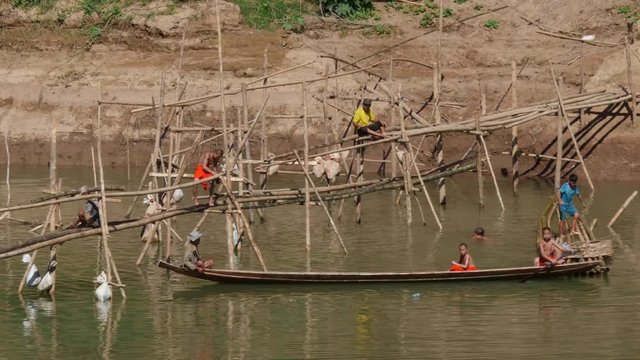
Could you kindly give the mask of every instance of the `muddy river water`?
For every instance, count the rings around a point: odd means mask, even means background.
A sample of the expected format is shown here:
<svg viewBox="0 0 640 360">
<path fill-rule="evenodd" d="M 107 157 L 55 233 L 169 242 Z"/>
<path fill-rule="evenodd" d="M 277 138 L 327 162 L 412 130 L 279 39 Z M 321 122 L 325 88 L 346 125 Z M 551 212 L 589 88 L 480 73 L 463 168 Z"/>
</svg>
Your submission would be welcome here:
<svg viewBox="0 0 640 360">
<path fill-rule="evenodd" d="M 640 351 L 640 276 L 640 202 L 633 203 L 610 232 L 604 225 L 631 192 L 640 187 L 640 182 L 598 182 L 586 212 L 589 219 L 599 218 L 595 236 L 612 240 L 616 251 L 610 273 L 602 277 L 482 283 L 294 286 L 220 285 L 165 272 L 147 258 L 139 268 L 134 265 L 140 249 L 139 228 L 112 234 L 110 244 L 128 293 L 125 302 L 116 290 L 110 304 L 96 304 L 93 299 L 93 281 L 100 266 L 97 237 L 74 240 L 58 248 L 57 293 L 54 299 L 27 288 L 21 297 L 16 292 L 25 267 L 18 257 L 0 261 L 0 359 L 108 359 L 245 359 L 280 358 L 365 359 L 433 358 L 452 359 L 539 358 L 588 359 L 637 358 Z M 402 206 L 395 206 L 395 192 L 374 193 L 363 197 L 363 223 L 355 226 L 353 201 L 347 201 L 339 226 L 350 254 L 344 256 L 320 206 L 312 208 L 312 249 L 309 265 L 306 260 L 303 207 L 297 205 L 265 209 L 266 223 L 255 225 L 254 231 L 270 270 L 353 271 L 410 271 L 445 270 L 456 256 L 456 244 L 467 240 L 479 268 L 527 266 L 532 263 L 537 222 L 552 193 L 552 186 L 545 181 L 524 180 L 517 196 L 510 191 L 508 179 L 500 179 L 506 210 L 502 214 L 490 183 L 485 184 L 487 205 L 480 211 L 474 177 L 465 175 L 448 182 L 448 205 L 438 210 L 445 229 L 440 233 L 429 216 L 425 227 L 414 205 L 414 224 L 407 227 Z M 14 166 L 11 173 L 11 202 L 17 203 L 40 196 L 48 184 L 47 168 Z M 205 224 L 201 252 L 215 260 L 217 267 L 227 267 L 223 217 L 213 214 Z M 60 168 L 64 189 L 93 183 L 92 175 L 84 168 Z M 0 223 L 0 244 L 30 238 L 27 225 Z M 237 265 L 243 269 L 259 269 L 259 263 L 246 244 Z M 177 231 L 185 237 L 200 215 L 188 215 L 177 219 Z M 126 171 L 112 168 L 107 175 L 108 184 L 127 184 Z M 12 213 L 14 217 L 37 220 L 44 219 L 46 208 Z M 471 241 L 470 233 L 477 224 L 485 227 L 491 239 L 485 242 Z M 121 203 L 108 203 L 111 220 L 117 218 L 130 203 L 127 198 Z M 63 218 L 69 222 L 79 203 L 63 205 Z M 37 264 L 42 271 L 46 265 L 47 250 L 41 250 Z M 128 186 L 134 188 L 141 169 L 135 169 Z M 6 187 L 0 187 L 0 202 L 5 203 Z M 585 182 L 583 192 L 590 198 Z"/>
</svg>

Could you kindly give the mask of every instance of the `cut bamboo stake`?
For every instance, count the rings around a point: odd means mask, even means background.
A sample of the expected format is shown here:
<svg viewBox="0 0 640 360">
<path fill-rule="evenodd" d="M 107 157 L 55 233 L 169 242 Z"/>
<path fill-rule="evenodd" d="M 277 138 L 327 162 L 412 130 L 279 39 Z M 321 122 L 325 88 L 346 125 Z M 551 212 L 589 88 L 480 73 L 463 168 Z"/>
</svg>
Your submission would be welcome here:
<svg viewBox="0 0 640 360">
<path fill-rule="evenodd" d="M 610 229 L 613 225 L 618 219 L 626 209 L 634 198 L 637 196 L 638 192 L 637 190 L 630 195 L 616 213 L 612 218 L 607 225 Z"/>
<path fill-rule="evenodd" d="M 512 164 L 512 188 L 514 192 L 517 192 L 519 181 L 519 158 L 520 156 L 518 146 L 518 127 L 514 126 L 512 129 L 511 152 Z M 512 107 L 513 109 L 517 108 L 517 76 L 516 61 L 512 59 Z"/>
<path fill-rule="evenodd" d="M 98 207 L 101 227 L 103 250 L 106 259 L 107 277 L 107 282 L 111 281 L 112 275 L 112 268 L 113 262 L 108 244 L 109 232 L 107 225 L 108 222 L 106 208 L 106 200 L 104 178 L 104 173 L 102 161 L 101 144 L 102 137 L 101 122 L 101 85 L 99 82 L 98 91 L 98 126 L 97 153 L 100 177 L 101 197 L 101 201 Z M 122 284 L 117 269 L 113 269 L 118 284 Z M 124 288 L 120 288 L 121 294 L 123 298 L 126 298 Z"/>
<path fill-rule="evenodd" d="M 342 236 L 341 236 L 337 227 L 327 207 L 321 197 L 313 181 L 304 165 L 302 165 L 302 161 L 296 151 L 294 149 L 294 153 L 299 162 L 304 174 L 306 179 L 310 184 L 314 192 L 326 214 L 329 220 L 333 230 L 337 237 L 345 254 L 349 254 L 344 244 Z"/>
<path fill-rule="evenodd" d="M 222 39 L 222 34 L 219 9 L 218 0 L 215 0 L 216 26 L 218 45 L 219 78 L 219 82 L 221 109 L 221 114 L 223 126 L 223 143 L 225 152 L 225 174 L 224 183 L 230 183 L 230 153 L 229 140 L 227 134 L 226 104 L 224 90 L 224 75 Z M 228 212 L 225 217 L 226 221 L 227 244 L 229 265 L 231 269 L 235 269 L 234 252 L 234 247 L 232 233 L 232 216 L 230 212 Z M 228 203 L 227 208 L 230 211 L 231 209 L 231 203 Z"/>
<path fill-rule="evenodd" d="M 591 223 L 589 227 L 589 231 L 592 232 L 593 232 L 596 226 L 597 222 L 597 218 L 595 218 Z"/>
<path fill-rule="evenodd" d="M 631 115 L 632 123 L 635 127 L 636 123 L 636 96 L 635 89 L 633 81 L 631 63 L 630 53 L 629 49 L 630 47 L 628 37 L 625 37 L 625 52 L 626 58 L 627 74 L 628 86 L 632 96 L 631 102 L 630 106 L 631 106 L 632 113 Z"/>
<path fill-rule="evenodd" d="M 302 87 L 303 115 L 303 125 L 304 147 L 304 161 L 303 168 L 306 174 L 308 170 L 309 160 L 309 150 L 308 127 L 307 113 L 306 94 L 306 83 L 303 82 Z M 310 187 L 309 180 L 305 178 L 305 233 L 307 257 L 309 256 L 311 249 L 310 214 Z"/>
<path fill-rule="evenodd" d="M 557 82 L 556 83 L 555 75 L 552 67 L 551 69 L 552 77 L 554 82 L 555 88 L 559 99 L 561 119 L 563 118 L 566 125 L 575 149 L 577 155 L 581 163 L 584 172 L 593 193 L 595 189 L 582 155 L 580 149 L 579 145 L 571 128 L 571 124 L 568 118 L 567 118 L 562 97 L 560 89 Z M 560 130 L 558 131 L 561 132 L 562 131 L 561 126 L 559 126 Z M 561 161 L 561 156 L 557 159 Z M 559 181 L 558 182 L 558 190 L 559 188 Z M 555 175 L 558 177 L 558 174 Z M 555 179 L 559 180 L 559 178 Z"/>
<path fill-rule="evenodd" d="M 486 143 L 482 135 L 479 135 L 485 154 L 487 162 L 492 178 L 495 187 L 496 193 L 502 209 L 504 211 L 505 209 L 500 190 L 497 181 L 495 173 L 493 169 L 490 157 L 490 155 L 487 148 Z"/>
</svg>

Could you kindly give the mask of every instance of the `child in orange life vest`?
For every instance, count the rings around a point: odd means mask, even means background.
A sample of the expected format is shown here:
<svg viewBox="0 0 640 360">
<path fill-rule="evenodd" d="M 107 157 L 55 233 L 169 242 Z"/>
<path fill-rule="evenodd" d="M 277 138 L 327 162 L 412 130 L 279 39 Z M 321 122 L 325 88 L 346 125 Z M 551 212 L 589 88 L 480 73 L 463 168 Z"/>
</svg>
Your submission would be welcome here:
<svg viewBox="0 0 640 360">
<path fill-rule="evenodd" d="M 472 271 L 477 269 L 469 252 L 467 243 L 460 243 L 459 248 L 460 257 L 458 262 L 452 260 L 452 265 L 448 271 Z"/>
</svg>

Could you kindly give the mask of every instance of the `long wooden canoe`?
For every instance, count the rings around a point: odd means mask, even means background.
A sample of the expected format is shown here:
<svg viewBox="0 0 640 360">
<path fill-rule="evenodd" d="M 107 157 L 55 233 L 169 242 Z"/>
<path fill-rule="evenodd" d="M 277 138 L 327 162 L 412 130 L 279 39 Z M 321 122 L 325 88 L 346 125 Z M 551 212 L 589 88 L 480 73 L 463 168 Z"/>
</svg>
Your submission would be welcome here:
<svg viewBox="0 0 640 360">
<path fill-rule="evenodd" d="M 566 276 L 586 273 L 598 266 L 599 261 L 591 261 L 560 265 L 551 268 L 529 267 L 491 269 L 463 272 L 438 271 L 434 272 L 403 272 L 399 273 L 393 272 L 271 272 L 236 270 L 210 269 L 201 274 L 160 260 L 159 266 L 183 275 L 221 283 L 370 283 L 409 282 L 454 281 L 507 280 L 517 280 Z"/>
</svg>

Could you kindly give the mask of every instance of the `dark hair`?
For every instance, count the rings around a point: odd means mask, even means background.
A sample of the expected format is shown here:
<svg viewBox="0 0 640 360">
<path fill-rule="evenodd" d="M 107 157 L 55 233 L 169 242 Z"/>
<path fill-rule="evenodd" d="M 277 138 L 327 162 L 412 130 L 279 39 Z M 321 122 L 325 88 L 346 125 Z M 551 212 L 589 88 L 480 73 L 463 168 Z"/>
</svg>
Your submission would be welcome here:
<svg viewBox="0 0 640 360">
<path fill-rule="evenodd" d="M 551 228 L 547 226 L 546 226 L 542 228 L 542 232 L 547 231 L 547 230 L 551 232 L 552 232 Z"/>
<path fill-rule="evenodd" d="M 218 148 L 214 150 L 213 149 L 213 153 L 216 157 L 221 158 L 224 153 L 224 151 L 222 149 Z"/>
<path fill-rule="evenodd" d="M 370 106 L 372 102 L 371 99 L 364 99 L 362 103 L 364 107 L 365 106 Z"/>
<path fill-rule="evenodd" d="M 464 246 L 467 250 L 468 249 L 468 245 L 464 242 L 463 242 L 459 244 L 459 248 L 460 247 Z"/>
<path fill-rule="evenodd" d="M 485 232 L 484 228 L 480 227 L 476 227 L 474 230 L 474 234 L 477 235 L 484 236 Z"/>
<path fill-rule="evenodd" d="M 570 174 L 569 179 L 569 181 L 574 183 L 577 182 L 578 178 L 578 176 L 574 174 Z"/>
</svg>

